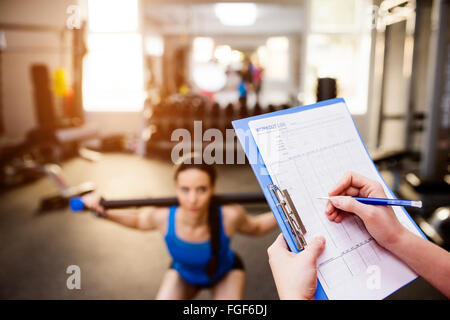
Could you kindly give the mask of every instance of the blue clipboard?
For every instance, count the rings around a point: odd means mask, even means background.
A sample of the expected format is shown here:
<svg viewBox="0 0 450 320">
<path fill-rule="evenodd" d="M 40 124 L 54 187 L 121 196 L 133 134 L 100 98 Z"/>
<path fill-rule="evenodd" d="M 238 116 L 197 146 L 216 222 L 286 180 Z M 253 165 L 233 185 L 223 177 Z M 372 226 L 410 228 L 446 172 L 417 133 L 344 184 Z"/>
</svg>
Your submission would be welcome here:
<svg viewBox="0 0 450 320">
<path fill-rule="evenodd" d="M 269 186 L 273 184 L 272 180 L 265 165 L 249 127 L 249 122 L 254 120 L 295 113 L 317 108 L 325 107 L 339 103 L 346 103 L 342 97 L 323 101 L 318 103 L 304 106 L 300 106 L 273 112 L 233 121 L 232 124 L 241 145 L 247 157 L 249 158 L 253 150 L 256 150 L 256 159 L 249 161 L 253 171 L 261 188 L 270 208 L 274 215 L 288 245 L 291 251 L 297 253 L 300 251 L 297 246 L 290 230 L 283 218 L 283 212 L 270 190 Z M 315 293 L 315 299 L 320 300 L 329 300 L 319 280 L 317 282 L 317 289 Z M 405 209 L 402 206 L 401 208 L 423 238 L 428 239 Z M 353 120 L 354 126 L 365 149 L 370 159 L 370 155 Z M 383 181 L 384 180 L 373 162 L 372 164 Z M 388 188 L 389 192 L 393 198 L 396 198 L 392 191 Z M 347 107 L 347 112 L 349 112 Z"/>
</svg>

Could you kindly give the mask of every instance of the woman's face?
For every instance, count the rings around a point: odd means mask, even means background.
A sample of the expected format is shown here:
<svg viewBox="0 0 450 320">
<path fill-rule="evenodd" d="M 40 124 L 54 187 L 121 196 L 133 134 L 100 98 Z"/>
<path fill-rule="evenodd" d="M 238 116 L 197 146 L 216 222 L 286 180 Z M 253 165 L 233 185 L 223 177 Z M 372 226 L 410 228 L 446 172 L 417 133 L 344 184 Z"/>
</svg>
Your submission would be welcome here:
<svg viewBox="0 0 450 320">
<path fill-rule="evenodd" d="M 202 170 L 191 168 L 179 172 L 175 183 L 177 195 L 180 205 L 185 211 L 193 215 L 198 215 L 208 211 L 210 200 L 214 192 L 214 187 L 211 183 L 209 175 Z"/>
</svg>

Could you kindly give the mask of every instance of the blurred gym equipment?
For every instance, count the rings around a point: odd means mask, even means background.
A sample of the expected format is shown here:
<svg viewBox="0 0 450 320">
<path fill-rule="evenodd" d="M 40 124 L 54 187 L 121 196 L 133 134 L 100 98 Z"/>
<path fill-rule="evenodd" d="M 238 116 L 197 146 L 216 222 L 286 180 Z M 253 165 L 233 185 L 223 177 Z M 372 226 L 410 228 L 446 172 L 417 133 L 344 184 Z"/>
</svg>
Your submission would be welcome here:
<svg viewBox="0 0 450 320">
<path fill-rule="evenodd" d="M 115 209 L 131 207 L 154 206 L 166 206 L 179 205 L 177 197 L 168 197 L 166 198 L 151 198 L 141 199 L 119 200 L 111 200 L 101 199 L 100 204 L 106 209 Z M 258 203 L 265 203 L 265 198 L 262 193 L 240 193 L 236 194 L 216 195 L 210 200 L 219 205 L 220 204 L 239 203 L 239 204 Z M 85 206 L 81 197 L 74 197 L 70 200 L 69 205 L 70 209 L 75 212 L 84 210 Z"/>
<path fill-rule="evenodd" d="M 17 183 L 23 183 L 48 173 L 44 166 L 51 164 L 58 164 L 67 159 L 76 156 L 80 156 L 91 161 L 96 159 L 92 152 L 87 150 L 82 146 L 82 142 L 87 139 L 94 138 L 97 134 L 97 130 L 92 126 L 81 126 L 76 124 L 81 120 L 79 117 L 71 118 L 64 117 L 58 118 L 55 111 L 52 92 L 49 87 L 50 81 L 47 66 L 38 64 L 31 67 L 31 72 L 34 90 L 35 110 L 38 126 L 28 132 L 25 141 L 19 144 L 9 145 L 4 145 L 0 148 L 2 153 L 1 166 L 0 184 L 2 188 L 12 186 Z"/>
<path fill-rule="evenodd" d="M 438 224 L 436 218 L 441 209 L 450 205 L 450 143 L 449 139 L 450 117 L 450 105 L 448 101 L 448 85 L 450 81 L 450 74 L 448 66 L 450 62 L 449 47 L 450 32 L 449 17 L 450 5 L 448 1 L 434 0 L 436 1 L 407 1 L 397 4 L 385 2 L 380 5 L 385 9 L 380 17 L 382 22 L 378 28 L 374 42 L 383 44 L 383 48 L 375 51 L 373 70 L 377 70 L 374 79 L 373 109 L 378 110 L 377 152 L 381 154 L 385 153 L 388 158 L 378 157 L 378 163 L 388 166 L 394 177 L 394 191 L 398 196 L 423 201 L 424 207 L 420 210 L 410 210 L 417 222 L 428 227 L 422 228 L 429 238 L 448 249 L 450 248 L 450 231 L 448 227 L 447 216 L 439 215 L 445 218 Z M 397 139 L 391 139 L 394 133 Z"/>
<path fill-rule="evenodd" d="M 257 115 L 264 112 L 260 105 L 256 103 L 253 109 L 246 105 L 229 103 L 223 107 L 204 96 L 193 94 L 173 94 L 163 99 L 154 105 L 150 98 L 146 101 L 143 114 L 146 122 L 141 139 L 143 140 L 146 146 L 146 154 L 159 155 L 163 155 L 168 156 L 174 145 L 180 141 L 171 141 L 171 135 L 174 130 L 179 129 L 186 129 L 190 134 L 193 139 L 194 136 L 194 121 L 201 121 L 203 131 L 210 129 L 219 129 L 224 138 L 226 135 L 226 129 L 232 129 L 231 121 L 253 115 Z M 289 105 L 285 104 L 278 107 L 274 105 L 269 105 L 268 112 L 289 108 Z M 236 152 L 237 144 L 235 144 L 233 152 Z"/>
<path fill-rule="evenodd" d="M 57 209 L 64 208 L 67 204 L 70 198 L 88 193 L 94 191 L 94 187 L 91 182 L 87 182 L 71 187 L 63 176 L 61 167 L 53 163 L 47 163 L 43 164 L 31 158 L 30 155 L 25 153 L 19 147 L 18 151 L 11 148 L 9 154 L 2 154 L 1 161 L 1 189 L 26 183 L 33 181 L 44 176 L 48 177 L 58 189 L 58 193 L 54 195 L 41 198 L 39 210 L 40 212 Z M 5 148 L 0 151 L 4 152 Z"/>
<path fill-rule="evenodd" d="M 55 164 L 48 164 L 41 167 L 37 165 L 37 169 L 44 170 L 44 172 L 54 183 L 57 187 L 59 192 L 55 195 L 47 197 L 41 199 L 39 211 L 42 212 L 58 209 L 66 207 L 70 199 L 77 196 L 81 196 L 90 192 L 94 191 L 95 188 L 92 182 L 85 182 L 79 185 L 71 187 L 66 181 L 63 176 L 61 167 Z"/>
<path fill-rule="evenodd" d="M 31 66 L 30 71 L 33 90 L 34 110 L 37 126 L 28 132 L 24 141 L 20 143 L 5 143 L 0 146 L 0 188 L 4 189 L 32 181 L 45 176 L 51 179 L 58 189 L 58 194 L 48 197 L 42 198 L 40 204 L 40 210 L 60 208 L 72 197 L 90 192 L 94 190 L 93 184 L 88 182 L 72 187 L 65 181 L 59 164 L 63 161 L 72 157 L 78 156 L 91 161 L 98 159 L 99 155 L 85 148 L 82 144 L 84 140 L 97 136 L 97 130 L 92 126 L 83 125 L 84 117 L 81 100 L 82 66 L 82 59 L 86 52 L 83 33 L 85 26 L 69 31 L 65 28 L 47 27 L 37 27 L 32 25 L 0 24 L 0 29 L 33 32 L 39 31 L 59 33 L 62 44 L 67 32 L 72 32 L 72 46 L 68 48 L 62 46 L 57 53 L 61 55 L 70 50 L 73 57 L 73 80 L 70 84 L 72 88 L 67 88 L 64 70 L 60 68 L 56 70 L 54 87 L 51 83 L 50 71 L 46 65 L 38 63 Z M 20 49 L 14 48 L 7 48 L 7 53 L 21 53 Z"/>
<path fill-rule="evenodd" d="M 332 78 L 319 78 L 317 82 L 317 102 L 325 100 L 332 99 L 337 97 L 337 83 L 336 79 Z"/>
</svg>

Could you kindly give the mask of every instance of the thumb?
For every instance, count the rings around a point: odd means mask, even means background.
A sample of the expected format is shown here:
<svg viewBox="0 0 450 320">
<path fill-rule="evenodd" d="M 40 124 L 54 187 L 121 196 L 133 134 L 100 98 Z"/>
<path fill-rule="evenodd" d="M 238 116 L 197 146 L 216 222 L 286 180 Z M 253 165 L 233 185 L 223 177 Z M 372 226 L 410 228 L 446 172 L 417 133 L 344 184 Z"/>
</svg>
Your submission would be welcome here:
<svg viewBox="0 0 450 320">
<path fill-rule="evenodd" d="M 273 244 L 273 246 L 277 247 L 281 249 L 285 249 L 288 250 L 288 246 L 287 246 L 286 242 L 282 233 L 280 233 L 276 239 Z"/>
<path fill-rule="evenodd" d="M 322 236 L 317 236 L 309 243 L 304 252 L 312 256 L 314 263 L 315 263 L 317 258 L 323 251 L 325 247 L 325 238 Z"/>
<path fill-rule="evenodd" d="M 282 233 L 280 233 L 276 239 L 272 244 L 267 250 L 269 257 L 282 253 L 289 252 L 289 250 Z"/>
<path fill-rule="evenodd" d="M 330 199 L 331 203 L 337 208 L 347 212 L 353 213 L 355 214 L 364 220 L 364 217 L 365 219 L 367 213 L 371 210 L 371 206 L 362 203 L 349 196 L 335 196 Z"/>
</svg>

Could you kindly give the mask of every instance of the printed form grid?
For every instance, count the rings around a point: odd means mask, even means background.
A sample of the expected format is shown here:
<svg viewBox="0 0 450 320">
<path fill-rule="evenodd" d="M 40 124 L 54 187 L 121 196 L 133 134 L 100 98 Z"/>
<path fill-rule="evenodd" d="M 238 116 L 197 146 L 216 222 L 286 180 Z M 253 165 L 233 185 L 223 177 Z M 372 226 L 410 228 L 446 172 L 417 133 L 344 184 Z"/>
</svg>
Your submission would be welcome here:
<svg viewBox="0 0 450 320">
<path fill-rule="evenodd" d="M 368 245 L 373 240 L 358 217 L 352 216 L 339 224 L 329 221 L 324 213 L 325 207 L 325 201 L 316 198 L 327 194 L 349 168 L 366 176 L 372 175 L 364 167 L 364 163 L 359 148 L 351 148 L 355 141 L 350 138 L 339 142 L 338 125 L 342 119 L 338 117 L 333 117 L 320 125 L 320 131 L 311 130 L 311 126 L 307 126 L 309 131 L 302 140 L 297 133 L 305 129 L 301 126 L 293 126 L 286 130 L 281 129 L 276 143 L 284 145 L 280 149 L 284 150 L 287 160 L 278 162 L 278 171 L 274 179 L 278 185 L 288 189 L 295 204 L 299 204 L 298 209 L 305 225 L 313 227 L 307 229 L 309 235 L 319 234 L 324 235 L 328 243 L 332 243 L 336 249 L 321 256 L 318 268 L 325 285 L 331 288 L 352 276 L 365 272 L 368 266 L 376 263 L 380 254 L 378 244 Z M 312 140 L 317 142 L 322 147 L 303 153 L 297 145 L 307 144 Z M 296 168 L 296 174 L 292 175 L 291 167 Z M 294 190 L 301 190 L 304 192 L 294 192 Z M 314 140 L 309 137 L 314 135 Z"/>
</svg>

